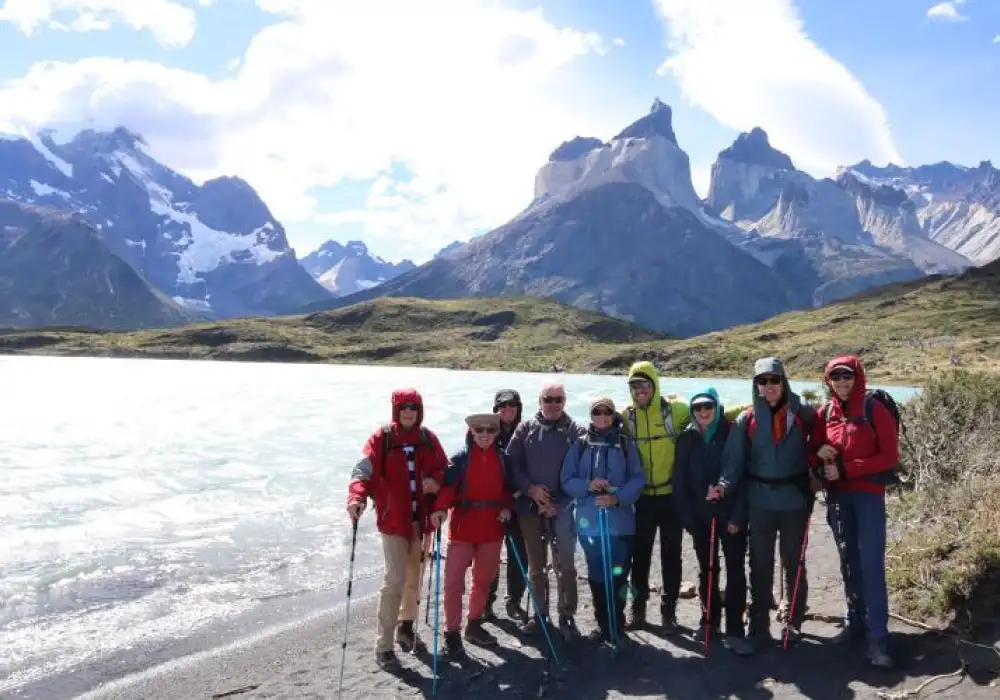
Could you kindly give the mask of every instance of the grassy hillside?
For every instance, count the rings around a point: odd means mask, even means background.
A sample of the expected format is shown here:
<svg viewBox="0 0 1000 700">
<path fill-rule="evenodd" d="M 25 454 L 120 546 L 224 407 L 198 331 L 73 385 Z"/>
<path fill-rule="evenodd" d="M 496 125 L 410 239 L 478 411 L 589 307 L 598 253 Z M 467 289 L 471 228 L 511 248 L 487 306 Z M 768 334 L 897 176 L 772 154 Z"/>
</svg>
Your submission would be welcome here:
<svg viewBox="0 0 1000 700">
<path fill-rule="evenodd" d="M 861 355 L 875 380 L 923 383 L 930 376 L 952 366 L 993 372 L 1000 370 L 1000 263 L 993 263 L 956 277 L 936 277 L 888 286 L 817 309 L 785 313 L 767 321 L 646 348 L 643 356 L 675 375 L 746 375 L 755 357 L 771 354 L 784 358 L 791 371 L 801 377 L 817 375 L 826 360 L 845 351 Z M 635 356 L 634 348 L 611 352 L 599 367 L 605 369 L 621 367 Z"/>
<path fill-rule="evenodd" d="M 550 301 L 528 298 L 476 298 L 436 301 L 407 298 L 382 298 L 335 310 L 280 318 L 240 319 L 160 331 L 118 332 L 55 330 L 0 332 L 0 353 L 161 357 L 273 361 L 381 363 L 475 369 L 546 371 L 555 365 L 577 372 L 622 372 L 637 359 L 651 359 L 668 374 L 686 376 L 746 376 L 755 357 L 771 354 L 782 356 L 796 377 L 815 378 L 828 358 L 847 351 L 861 355 L 875 381 L 924 384 L 930 376 L 952 367 L 1000 372 L 1000 262 L 954 277 L 936 277 L 889 286 L 818 309 L 786 313 L 763 322 L 683 340 L 672 340 L 624 321 Z"/>
<path fill-rule="evenodd" d="M 557 364 L 569 371 L 590 369 L 611 348 L 638 343 L 663 342 L 667 337 L 627 322 L 554 302 L 528 298 L 474 299 L 435 301 L 406 298 L 382 298 L 336 310 L 288 317 L 243 319 L 193 325 L 176 329 L 128 332 L 90 331 L 68 329 L 0 332 L 0 353 L 180 358 L 259 361 L 384 363 L 474 369 L 546 371 Z"/>
</svg>

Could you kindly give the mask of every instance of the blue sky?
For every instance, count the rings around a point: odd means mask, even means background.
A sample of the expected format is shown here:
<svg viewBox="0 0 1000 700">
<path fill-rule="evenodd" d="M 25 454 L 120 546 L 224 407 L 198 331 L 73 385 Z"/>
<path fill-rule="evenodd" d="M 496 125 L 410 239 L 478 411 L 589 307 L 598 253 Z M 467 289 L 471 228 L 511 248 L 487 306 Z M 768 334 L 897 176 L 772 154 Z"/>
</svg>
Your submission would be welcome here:
<svg viewBox="0 0 1000 700">
<path fill-rule="evenodd" d="M 531 201 L 534 173 L 559 142 L 578 134 L 607 138 L 646 112 L 655 96 L 672 106 L 680 146 L 690 155 L 695 186 L 704 194 L 712 161 L 741 131 L 759 125 L 804 169 L 820 177 L 861 158 L 917 164 L 945 160 L 971 165 L 990 159 L 1000 164 L 1000 90 L 1000 3 L 990 0 L 943 2 L 905 0 L 527 0 L 148 0 L 0 0 L 0 130 L 125 125 L 144 134 L 157 158 L 199 180 L 221 174 L 238 174 L 253 184 L 281 221 L 301 256 L 328 239 L 360 238 L 386 259 L 426 259 L 444 245 L 504 223 Z"/>
</svg>

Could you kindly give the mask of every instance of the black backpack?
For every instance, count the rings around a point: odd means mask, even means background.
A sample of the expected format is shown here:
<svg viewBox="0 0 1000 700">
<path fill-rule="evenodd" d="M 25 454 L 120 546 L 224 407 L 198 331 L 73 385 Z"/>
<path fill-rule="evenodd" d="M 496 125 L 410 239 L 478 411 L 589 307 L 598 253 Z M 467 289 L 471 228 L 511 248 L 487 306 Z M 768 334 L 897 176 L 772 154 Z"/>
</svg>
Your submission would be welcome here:
<svg viewBox="0 0 1000 700">
<path fill-rule="evenodd" d="M 874 417 L 875 403 L 878 402 L 887 408 L 895 421 L 898 439 L 903 428 L 901 410 L 891 394 L 881 389 L 868 389 L 865 395 L 863 405 L 863 417 L 848 418 L 844 421 L 857 424 L 866 423 L 877 441 L 878 437 L 874 424 Z M 886 486 L 898 484 L 902 481 L 898 474 L 900 465 L 896 464 L 892 468 L 864 478 L 870 482 Z M 824 407 L 824 420 L 829 422 L 832 403 L 828 401 Z"/>
</svg>

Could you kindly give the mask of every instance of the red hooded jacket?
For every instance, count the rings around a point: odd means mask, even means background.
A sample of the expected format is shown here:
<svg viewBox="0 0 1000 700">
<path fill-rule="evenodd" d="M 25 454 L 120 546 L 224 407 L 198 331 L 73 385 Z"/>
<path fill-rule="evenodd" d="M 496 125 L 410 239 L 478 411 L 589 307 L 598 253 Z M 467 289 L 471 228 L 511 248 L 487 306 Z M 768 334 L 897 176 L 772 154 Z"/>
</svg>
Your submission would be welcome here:
<svg viewBox="0 0 1000 700">
<path fill-rule="evenodd" d="M 851 354 L 833 359 L 827 363 L 824 377 L 833 397 L 818 411 L 825 439 L 816 446 L 827 444 L 835 448 L 843 459 L 844 477 L 831 483 L 828 487 L 845 491 L 862 491 L 875 494 L 884 494 L 886 487 L 863 478 L 890 469 L 899 463 L 899 449 L 896 423 L 890 411 L 876 400 L 873 407 L 873 426 L 863 421 L 848 422 L 848 419 L 864 418 L 864 399 L 867 389 L 867 382 L 864 368 L 859 358 Z M 839 365 L 844 365 L 853 369 L 855 373 L 855 383 L 847 402 L 841 402 L 833 392 L 829 376 L 832 369 Z M 817 465 L 823 463 L 813 451 L 811 462 Z"/>
<path fill-rule="evenodd" d="M 439 493 L 434 506 L 435 512 L 453 509 L 449 522 L 449 540 L 478 544 L 501 541 L 504 537 L 504 525 L 497 519 L 502 509 L 513 511 L 514 501 L 511 491 L 506 482 L 505 456 L 496 445 L 484 450 L 473 443 L 469 434 L 466 448 L 452 458 L 452 463 L 445 476 L 445 484 Z"/>
<path fill-rule="evenodd" d="M 427 428 L 421 429 L 424 416 L 422 398 L 416 389 L 401 389 L 392 393 L 392 422 L 389 427 L 389 449 L 386 455 L 383 449 L 383 427 L 374 432 L 363 446 L 363 458 L 353 469 L 348 496 L 348 504 L 363 502 L 370 496 L 374 502 L 378 530 L 383 534 L 414 537 L 414 522 L 419 525 L 421 534 L 432 531 L 429 519 L 430 511 L 422 484 L 424 478 L 431 478 L 441 485 L 448 459 L 436 435 Z M 405 431 L 399 422 L 400 406 L 412 402 L 419 406 L 417 421 L 411 429 Z M 415 467 L 415 477 L 411 485 L 408 460 L 404 447 L 412 447 Z M 414 501 L 418 505 L 415 513 L 413 507 Z M 428 445 L 424 440 L 425 433 Z"/>
</svg>

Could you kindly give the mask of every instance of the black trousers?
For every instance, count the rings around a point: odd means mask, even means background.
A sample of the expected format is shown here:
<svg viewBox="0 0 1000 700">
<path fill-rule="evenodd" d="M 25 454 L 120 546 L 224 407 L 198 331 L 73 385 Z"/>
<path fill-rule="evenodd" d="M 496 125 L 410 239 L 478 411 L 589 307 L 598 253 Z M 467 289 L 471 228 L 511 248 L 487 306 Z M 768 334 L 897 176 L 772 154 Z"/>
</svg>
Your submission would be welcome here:
<svg viewBox="0 0 1000 700">
<path fill-rule="evenodd" d="M 811 508 L 785 511 L 761 510 L 750 507 L 750 573 L 751 593 L 750 620 L 751 632 L 768 630 L 774 578 L 776 540 L 781 540 L 778 545 L 785 581 L 786 595 L 791 603 L 799 566 L 799 559 L 811 514 Z M 793 627 L 800 626 L 804 618 L 808 597 L 808 579 L 806 567 L 803 563 L 795 602 L 792 620 Z"/>
<path fill-rule="evenodd" d="M 723 605 L 720 593 L 720 558 L 724 560 L 726 581 L 724 605 L 727 636 L 744 637 L 743 615 L 747 602 L 746 556 L 748 539 L 745 528 L 734 534 L 726 532 L 727 523 L 721 520 L 716 524 L 711 601 L 711 626 L 716 629 L 720 627 Z M 699 595 L 703 612 L 709 604 L 707 599 L 711 530 L 709 524 L 700 527 L 692 533 L 696 553 L 699 564 Z M 704 611 L 699 626 L 706 623 Z"/>
<path fill-rule="evenodd" d="M 636 505 L 636 529 L 634 540 L 632 567 L 632 586 L 637 604 L 644 605 L 649 596 L 649 579 L 654 543 L 658 530 L 660 537 L 661 571 L 663 583 L 661 595 L 661 607 L 671 614 L 675 613 L 682 575 L 682 551 L 683 529 L 676 510 L 672 494 L 664 495 L 642 495 Z"/>
<path fill-rule="evenodd" d="M 525 593 L 525 584 L 524 575 L 518 565 L 518 556 L 522 565 L 526 568 L 528 564 L 523 537 L 517 515 L 512 511 L 511 519 L 505 524 L 505 532 L 510 538 L 505 537 L 505 547 L 507 551 L 507 559 L 505 568 L 506 586 L 507 594 L 504 601 L 513 601 L 519 605 Z M 497 575 L 493 582 L 489 591 L 487 604 L 491 609 L 498 597 L 500 573 L 499 568 Z M 510 545 L 512 539 L 517 551 L 517 557 L 511 552 Z"/>
</svg>

